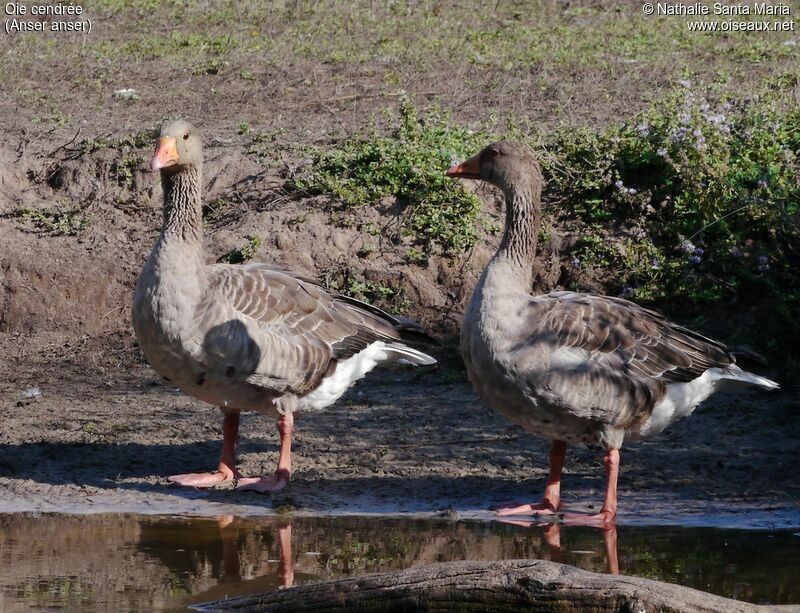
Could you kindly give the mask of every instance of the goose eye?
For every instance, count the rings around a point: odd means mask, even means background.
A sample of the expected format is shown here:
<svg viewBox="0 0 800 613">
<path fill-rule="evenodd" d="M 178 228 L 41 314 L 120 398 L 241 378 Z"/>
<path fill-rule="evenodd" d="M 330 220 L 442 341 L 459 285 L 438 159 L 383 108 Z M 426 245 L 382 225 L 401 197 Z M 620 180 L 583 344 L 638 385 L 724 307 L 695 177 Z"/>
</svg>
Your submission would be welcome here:
<svg viewBox="0 0 800 613">
<path fill-rule="evenodd" d="M 184 133 L 183 138 L 183 140 L 188 140 L 189 136 L 189 135 L 188 131 L 187 133 Z"/>
<path fill-rule="evenodd" d="M 491 149 L 490 152 L 490 154 L 492 158 L 496 158 L 500 155 L 500 151 L 496 149 Z"/>
</svg>

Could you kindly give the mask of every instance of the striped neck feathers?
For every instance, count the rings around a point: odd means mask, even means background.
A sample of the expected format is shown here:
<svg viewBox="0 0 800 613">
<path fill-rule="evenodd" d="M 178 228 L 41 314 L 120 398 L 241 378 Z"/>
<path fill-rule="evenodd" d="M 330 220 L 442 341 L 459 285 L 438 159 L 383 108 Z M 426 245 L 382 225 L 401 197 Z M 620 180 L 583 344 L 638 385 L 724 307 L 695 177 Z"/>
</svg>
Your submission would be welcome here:
<svg viewBox="0 0 800 613">
<path fill-rule="evenodd" d="M 530 277 L 532 273 L 531 268 L 535 257 L 541 218 L 541 176 L 538 170 L 529 177 L 523 178 L 510 184 L 504 188 L 506 213 L 505 231 L 498 252 L 498 256 L 502 257 L 521 269 Z"/>
<path fill-rule="evenodd" d="M 201 200 L 202 178 L 202 168 L 198 166 L 189 166 L 176 172 L 162 172 L 162 185 L 164 196 L 164 219 L 161 233 L 163 237 L 178 238 L 183 241 L 202 241 L 203 233 L 202 206 Z"/>
</svg>

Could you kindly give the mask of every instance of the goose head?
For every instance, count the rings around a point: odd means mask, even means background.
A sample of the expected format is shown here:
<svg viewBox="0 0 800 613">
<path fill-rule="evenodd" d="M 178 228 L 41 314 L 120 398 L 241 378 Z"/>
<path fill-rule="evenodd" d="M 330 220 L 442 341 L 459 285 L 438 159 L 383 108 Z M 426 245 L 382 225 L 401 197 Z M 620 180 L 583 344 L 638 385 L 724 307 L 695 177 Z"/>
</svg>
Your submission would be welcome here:
<svg viewBox="0 0 800 613">
<path fill-rule="evenodd" d="M 154 171 L 158 170 L 169 173 L 179 172 L 193 166 L 198 167 L 202 165 L 202 148 L 200 135 L 196 128 L 182 119 L 164 124 L 161 129 L 155 152 L 150 162 L 150 169 Z"/>
<path fill-rule="evenodd" d="M 528 146 L 522 143 L 509 141 L 498 141 L 488 145 L 478 153 L 464 162 L 454 165 L 446 171 L 446 175 L 453 178 L 480 179 L 492 184 L 506 191 L 513 188 L 531 184 L 540 187 L 541 179 L 539 167 L 535 154 Z"/>
</svg>

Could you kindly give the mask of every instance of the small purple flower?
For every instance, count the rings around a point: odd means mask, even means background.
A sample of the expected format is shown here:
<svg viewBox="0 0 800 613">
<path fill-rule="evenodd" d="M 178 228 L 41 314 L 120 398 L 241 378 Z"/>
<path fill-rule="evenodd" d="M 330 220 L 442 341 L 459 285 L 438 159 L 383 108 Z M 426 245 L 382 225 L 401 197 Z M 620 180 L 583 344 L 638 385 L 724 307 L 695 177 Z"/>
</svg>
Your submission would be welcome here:
<svg viewBox="0 0 800 613">
<path fill-rule="evenodd" d="M 705 138 L 701 137 L 701 138 L 697 140 L 694 146 L 695 150 L 699 151 L 703 151 L 706 147 L 706 143 Z"/>
<path fill-rule="evenodd" d="M 634 188 L 629 188 L 628 187 L 627 192 L 629 195 L 635 195 L 637 192 L 638 191 Z"/>
<path fill-rule="evenodd" d="M 661 147 L 656 152 L 658 156 L 662 157 L 666 157 L 668 153 L 666 148 L 662 147 Z"/>
<path fill-rule="evenodd" d="M 694 137 L 699 138 L 703 137 L 703 134 L 701 129 L 697 128 L 692 133 Z"/>
<path fill-rule="evenodd" d="M 757 261 L 758 263 L 758 270 L 763 273 L 770 271 L 770 266 L 769 261 L 767 256 L 762 255 L 758 257 Z"/>
<path fill-rule="evenodd" d="M 570 260 L 570 264 L 575 267 L 579 267 L 580 265 L 580 259 L 576 256 L 575 256 Z"/>
<path fill-rule="evenodd" d="M 635 292 L 634 288 L 628 285 L 624 285 L 621 292 L 621 296 L 624 298 L 630 298 L 634 296 Z"/>
<path fill-rule="evenodd" d="M 670 139 L 673 142 L 682 142 L 685 138 L 688 132 L 688 127 L 680 127 L 671 134 Z"/>
<path fill-rule="evenodd" d="M 731 257 L 739 259 L 742 255 L 741 251 L 737 246 L 734 246 L 730 248 L 729 253 Z"/>
<path fill-rule="evenodd" d="M 658 258 L 653 258 L 651 262 L 651 269 L 656 270 L 662 269 L 661 268 L 661 264 Z"/>
<path fill-rule="evenodd" d="M 681 251 L 688 254 L 694 252 L 696 248 L 694 244 L 690 240 L 682 238 L 678 246 Z"/>
<path fill-rule="evenodd" d="M 757 182 L 757 186 L 761 189 L 766 189 L 768 185 L 767 181 L 765 179 L 761 179 Z"/>
<path fill-rule="evenodd" d="M 704 253 L 704 249 L 698 247 L 693 250 L 692 254 L 689 258 L 689 263 L 696 265 L 702 263 L 702 257 Z"/>
<path fill-rule="evenodd" d="M 617 189 L 621 191 L 624 190 L 624 185 L 622 181 L 618 179 L 614 184 Z"/>
</svg>

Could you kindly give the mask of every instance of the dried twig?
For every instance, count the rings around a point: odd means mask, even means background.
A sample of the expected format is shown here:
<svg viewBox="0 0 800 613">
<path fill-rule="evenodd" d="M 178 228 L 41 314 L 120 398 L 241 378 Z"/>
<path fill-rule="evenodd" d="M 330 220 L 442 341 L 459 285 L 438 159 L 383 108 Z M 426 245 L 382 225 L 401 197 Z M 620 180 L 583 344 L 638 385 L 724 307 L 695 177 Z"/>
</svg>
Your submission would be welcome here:
<svg viewBox="0 0 800 613">
<path fill-rule="evenodd" d="M 72 139 L 61 145 L 46 155 L 46 157 L 52 157 L 54 154 L 63 149 L 66 149 L 68 145 L 72 144 L 77 138 L 81 130 L 79 127 Z"/>
</svg>

